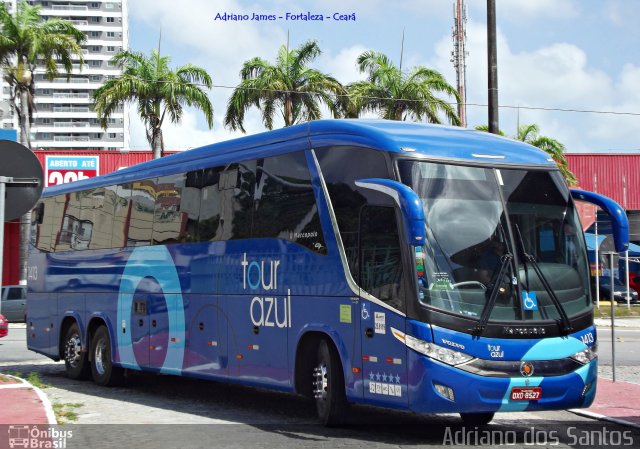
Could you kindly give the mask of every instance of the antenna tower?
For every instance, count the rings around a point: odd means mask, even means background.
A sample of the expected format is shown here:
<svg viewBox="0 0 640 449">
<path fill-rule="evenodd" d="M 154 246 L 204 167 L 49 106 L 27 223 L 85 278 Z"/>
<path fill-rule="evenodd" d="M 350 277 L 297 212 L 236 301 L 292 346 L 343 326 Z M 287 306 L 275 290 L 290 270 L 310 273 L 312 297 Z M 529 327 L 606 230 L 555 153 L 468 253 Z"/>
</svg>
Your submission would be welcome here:
<svg viewBox="0 0 640 449">
<path fill-rule="evenodd" d="M 458 106 L 458 113 L 462 127 L 467 127 L 466 106 L 466 57 L 468 53 L 465 48 L 466 44 L 466 8 L 464 0 L 454 0 L 453 10 L 454 16 L 454 25 L 452 29 L 453 50 L 451 53 L 452 57 L 451 61 L 456 71 L 457 84 L 457 88 L 460 98 L 460 102 Z"/>
</svg>

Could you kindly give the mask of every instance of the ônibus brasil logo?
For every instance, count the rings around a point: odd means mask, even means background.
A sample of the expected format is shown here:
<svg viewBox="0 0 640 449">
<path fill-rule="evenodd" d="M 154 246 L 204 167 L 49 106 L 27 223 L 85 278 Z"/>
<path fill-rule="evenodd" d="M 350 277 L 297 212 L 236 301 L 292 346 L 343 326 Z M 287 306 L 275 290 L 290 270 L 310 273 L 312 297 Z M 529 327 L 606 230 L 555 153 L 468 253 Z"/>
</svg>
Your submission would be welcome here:
<svg viewBox="0 0 640 449">
<path fill-rule="evenodd" d="M 67 449 L 67 440 L 73 437 L 73 430 L 62 430 L 46 425 L 9 425 L 8 428 L 9 449 L 19 448 L 32 449 Z"/>
</svg>

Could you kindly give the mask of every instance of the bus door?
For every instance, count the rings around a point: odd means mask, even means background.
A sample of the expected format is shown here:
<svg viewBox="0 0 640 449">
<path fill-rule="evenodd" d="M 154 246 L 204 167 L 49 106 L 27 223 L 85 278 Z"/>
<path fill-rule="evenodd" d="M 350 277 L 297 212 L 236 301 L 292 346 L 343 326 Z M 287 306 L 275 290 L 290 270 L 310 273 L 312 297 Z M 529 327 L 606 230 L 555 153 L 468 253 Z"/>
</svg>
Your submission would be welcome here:
<svg viewBox="0 0 640 449">
<path fill-rule="evenodd" d="M 403 271 L 400 242 L 394 207 L 366 206 L 361 209 L 360 222 L 359 284 L 362 291 L 359 304 L 362 354 L 362 370 L 364 382 L 364 398 L 367 403 L 389 406 L 407 406 L 407 347 L 392 334 L 393 328 L 405 333 L 405 308 L 404 295 L 401 290 Z"/>
</svg>

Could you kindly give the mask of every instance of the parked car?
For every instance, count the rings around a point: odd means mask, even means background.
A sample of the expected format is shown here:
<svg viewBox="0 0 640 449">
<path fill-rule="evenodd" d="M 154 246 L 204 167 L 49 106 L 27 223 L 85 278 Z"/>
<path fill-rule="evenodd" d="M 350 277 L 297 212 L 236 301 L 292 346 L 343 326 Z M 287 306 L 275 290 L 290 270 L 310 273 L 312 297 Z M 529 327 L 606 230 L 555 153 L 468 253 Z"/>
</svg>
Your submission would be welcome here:
<svg viewBox="0 0 640 449">
<path fill-rule="evenodd" d="M 614 279 L 614 300 L 619 303 L 627 303 L 627 296 L 626 285 L 621 279 Z M 600 277 L 599 283 L 600 299 L 603 300 L 611 300 L 611 282 L 609 277 Z M 630 287 L 629 292 L 631 304 L 640 304 L 640 299 L 636 290 Z"/>
<path fill-rule="evenodd" d="M 26 297 L 26 286 L 21 285 L 2 286 L 1 306 L 0 311 L 6 318 L 10 322 L 24 322 L 26 315 L 26 306 L 27 302 Z"/>
<path fill-rule="evenodd" d="M 0 315 L 0 338 L 8 335 L 8 322 L 6 318 L 1 314 Z"/>
</svg>

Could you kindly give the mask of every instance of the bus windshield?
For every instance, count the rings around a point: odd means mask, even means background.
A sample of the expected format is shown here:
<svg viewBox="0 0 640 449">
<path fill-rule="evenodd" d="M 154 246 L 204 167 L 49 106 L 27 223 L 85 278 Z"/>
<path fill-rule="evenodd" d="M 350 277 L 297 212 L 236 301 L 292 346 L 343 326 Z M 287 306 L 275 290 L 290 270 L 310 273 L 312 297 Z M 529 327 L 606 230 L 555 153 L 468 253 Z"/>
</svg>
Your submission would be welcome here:
<svg viewBox="0 0 640 449">
<path fill-rule="evenodd" d="M 496 297 L 491 309 L 490 320 L 498 321 L 525 320 L 558 320 L 563 312 L 570 316 L 583 312 L 591 306 L 586 248 L 576 212 L 568 190 L 559 172 L 473 167 L 405 160 L 399 162 L 401 180 L 415 191 L 422 200 L 426 222 L 426 241 L 424 247 L 415 249 L 420 302 L 424 305 L 473 318 L 479 318 L 492 295 Z M 551 295 L 558 299 L 556 305 Z"/>
</svg>

